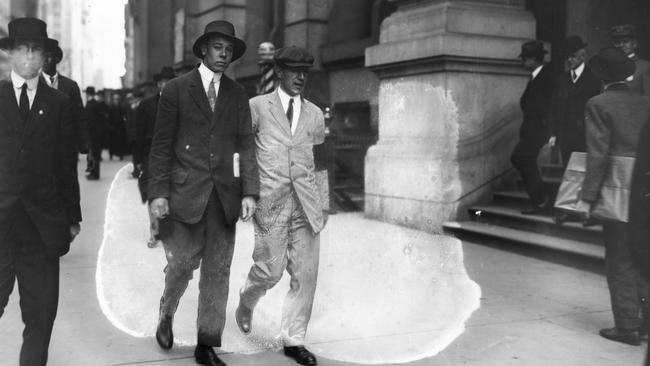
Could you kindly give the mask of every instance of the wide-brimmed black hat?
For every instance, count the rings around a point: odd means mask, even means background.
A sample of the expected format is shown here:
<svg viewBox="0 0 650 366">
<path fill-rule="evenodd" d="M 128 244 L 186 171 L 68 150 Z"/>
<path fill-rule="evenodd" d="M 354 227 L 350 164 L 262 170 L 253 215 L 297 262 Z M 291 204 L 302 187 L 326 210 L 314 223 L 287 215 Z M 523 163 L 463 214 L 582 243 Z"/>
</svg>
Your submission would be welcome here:
<svg viewBox="0 0 650 366">
<path fill-rule="evenodd" d="M 585 48 L 588 44 L 584 42 L 583 41 L 580 36 L 568 36 L 564 41 L 562 47 L 562 49 L 565 55 L 569 55 L 574 53 L 579 50 Z"/>
<path fill-rule="evenodd" d="M 19 41 L 38 41 L 43 42 L 46 50 L 55 49 L 58 45 L 57 41 L 48 37 L 46 27 L 47 27 L 46 23 L 39 19 L 25 17 L 27 18 L 18 18 L 13 20 L 8 23 L 8 36 L 0 39 L 0 49 L 9 49 L 13 47 L 14 42 Z"/>
<path fill-rule="evenodd" d="M 301 47 L 293 46 L 289 46 L 277 50 L 274 55 L 274 61 L 278 66 L 283 68 L 298 69 L 311 68 L 313 65 L 314 59 L 312 55 L 305 49 Z"/>
<path fill-rule="evenodd" d="M 548 52 L 544 48 L 543 42 L 536 40 L 532 40 L 534 41 L 529 41 L 522 44 L 521 48 L 521 52 L 518 57 L 524 59 L 522 58 L 538 57 L 542 57 Z"/>
<path fill-rule="evenodd" d="M 611 38 L 616 39 L 620 38 L 627 39 L 636 39 L 636 30 L 634 26 L 630 24 L 624 24 L 620 25 L 616 25 L 610 28 L 610 34 Z"/>
<path fill-rule="evenodd" d="M 625 53 L 616 47 L 607 47 L 600 50 L 598 54 L 591 58 L 588 63 L 588 66 L 595 75 L 605 83 L 610 82 L 623 81 L 634 74 L 636 67 L 634 61 L 627 57 Z"/>
<path fill-rule="evenodd" d="M 193 52 L 196 57 L 203 59 L 204 56 L 201 52 L 201 45 L 205 43 L 212 36 L 220 36 L 230 40 L 233 44 L 234 49 L 233 52 L 232 61 L 234 61 L 242 56 L 246 49 L 246 45 L 244 41 L 236 37 L 234 25 L 227 21 L 220 20 L 214 21 L 206 25 L 204 32 L 194 43 L 193 48 Z"/>
<path fill-rule="evenodd" d="M 153 79 L 156 83 L 157 82 L 164 79 L 170 80 L 172 79 L 176 76 L 174 70 L 170 67 L 166 66 L 161 69 L 160 73 L 156 74 L 154 74 Z"/>
</svg>

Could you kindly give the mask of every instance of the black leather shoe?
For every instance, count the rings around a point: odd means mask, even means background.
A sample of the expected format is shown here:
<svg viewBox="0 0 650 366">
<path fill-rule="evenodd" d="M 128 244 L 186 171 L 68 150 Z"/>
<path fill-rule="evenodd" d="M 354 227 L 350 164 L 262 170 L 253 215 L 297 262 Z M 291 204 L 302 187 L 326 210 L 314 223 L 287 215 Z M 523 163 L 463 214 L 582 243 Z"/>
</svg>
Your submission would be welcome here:
<svg viewBox="0 0 650 366">
<path fill-rule="evenodd" d="M 624 343 L 632 345 L 640 345 L 640 341 L 639 332 L 636 330 L 627 330 L 614 327 L 614 328 L 601 329 L 599 333 L 602 337 L 615 341 Z"/>
<path fill-rule="evenodd" d="M 236 322 L 239 328 L 244 334 L 248 334 L 251 330 L 252 314 L 252 310 L 244 305 L 240 302 L 238 307 L 236 310 L 235 316 Z"/>
<path fill-rule="evenodd" d="M 298 363 L 302 365 L 317 365 L 316 357 L 309 351 L 303 346 L 293 346 L 291 347 L 284 347 L 284 354 L 289 357 L 294 359 Z"/>
<path fill-rule="evenodd" d="M 226 366 L 226 364 L 221 360 L 219 358 L 216 354 L 211 346 L 197 345 L 194 352 L 195 358 L 196 363 L 204 365 L 215 366 Z"/>
<path fill-rule="evenodd" d="M 169 315 L 165 315 L 160 317 L 160 318 L 156 333 L 156 337 L 157 341 L 161 348 L 166 349 L 171 349 L 173 345 L 173 341 L 174 339 L 172 329 L 173 317 Z"/>
<path fill-rule="evenodd" d="M 556 224 L 561 225 L 566 222 L 577 222 L 581 220 L 578 216 L 569 214 L 569 213 L 562 212 L 557 214 L 556 214 L 553 219 Z"/>
</svg>

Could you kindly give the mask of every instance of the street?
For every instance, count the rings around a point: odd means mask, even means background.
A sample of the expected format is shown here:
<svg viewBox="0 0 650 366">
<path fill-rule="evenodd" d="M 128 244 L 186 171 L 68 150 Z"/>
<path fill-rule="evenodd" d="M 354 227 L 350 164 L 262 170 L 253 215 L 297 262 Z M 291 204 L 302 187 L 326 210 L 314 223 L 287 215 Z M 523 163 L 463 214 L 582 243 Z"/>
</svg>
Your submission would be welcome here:
<svg viewBox="0 0 650 366">
<path fill-rule="evenodd" d="M 608 290 L 602 273 L 580 269 L 500 249 L 433 235 L 365 219 L 362 213 L 340 213 L 332 216 L 322 237 L 319 285 L 307 339 L 309 348 L 318 356 L 320 365 L 390 364 L 429 365 L 642 365 L 646 345 L 635 347 L 608 341 L 598 336 L 598 329 L 612 326 Z M 62 258 L 59 310 L 50 347 L 49 365 L 194 365 L 193 354 L 198 272 L 181 302 L 174 324 L 176 343 L 171 351 L 160 350 L 153 336 L 157 319 L 157 306 L 163 283 L 164 254 L 161 248 L 148 249 L 146 245 L 147 224 L 145 208 L 139 201 L 135 180 L 127 179 L 128 162 L 104 161 L 100 180 L 90 182 L 83 178 L 84 158 L 79 165 L 83 215 L 82 230 L 68 254 Z M 252 333 L 248 338 L 239 332 L 234 321 L 237 293 L 252 262 L 250 257 L 253 243 L 252 224 L 240 222 L 232 271 L 227 325 L 224 335 L 223 360 L 230 365 L 295 365 L 280 352 L 276 336 L 283 297 L 289 285 L 286 276 L 259 304 L 254 316 Z M 17 364 L 22 328 L 18 303 L 18 291 L 14 290 L 4 315 L 0 320 L 0 364 Z"/>
</svg>

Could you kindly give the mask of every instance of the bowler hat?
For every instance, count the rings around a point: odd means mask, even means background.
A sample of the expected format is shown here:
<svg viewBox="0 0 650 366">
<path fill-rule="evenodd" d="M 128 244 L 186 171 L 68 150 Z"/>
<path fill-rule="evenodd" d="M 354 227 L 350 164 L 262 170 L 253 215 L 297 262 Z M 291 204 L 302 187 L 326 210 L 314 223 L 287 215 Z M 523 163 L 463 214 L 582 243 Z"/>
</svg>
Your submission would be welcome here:
<svg viewBox="0 0 650 366">
<path fill-rule="evenodd" d="M 583 41 L 580 36 L 569 36 L 564 40 L 563 45 L 563 50 L 565 55 L 569 55 L 574 53 L 579 50 L 585 48 L 588 44 L 584 42 Z"/>
<path fill-rule="evenodd" d="M 588 63 L 588 66 L 597 77 L 606 83 L 609 82 L 623 81 L 634 74 L 636 67 L 634 61 L 627 57 L 623 51 L 615 47 L 607 47 L 600 50 L 598 54 L 591 58 Z"/>
<path fill-rule="evenodd" d="M 0 39 L 0 49 L 9 49 L 13 47 L 14 42 L 19 41 L 38 41 L 43 42 L 46 50 L 53 49 L 57 46 L 58 42 L 55 40 L 48 37 L 46 29 L 46 23 L 39 19 L 26 17 L 27 18 L 18 18 L 13 20 L 8 23 L 8 36 Z"/>
<path fill-rule="evenodd" d="M 634 26 L 629 24 L 624 24 L 620 25 L 616 25 L 610 28 L 610 34 L 611 38 L 632 38 L 632 39 L 636 38 L 636 30 Z"/>
<path fill-rule="evenodd" d="M 86 87 L 85 92 L 86 94 L 91 95 L 95 95 L 96 92 L 94 87 L 90 86 L 87 86 L 89 87 Z"/>
<path fill-rule="evenodd" d="M 161 69 L 160 73 L 156 74 L 154 74 L 153 78 L 155 82 L 157 82 L 164 79 L 170 80 L 174 78 L 176 76 L 173 69 L 170 67 L 166 66 Z"/>
<path fill-rule="evenodd" d="M 524 59 L 522 58 L 537 57 L 542 57 L 548 52 L 544 48 L 543 42 L 536 40 L 532 40 L 534 41 L 529 41 L 521 45 L 521 52 L 518 57 Z"/>
<path fill-rule="evenodd" d="M 220 36 L 225 38 L 232 42 L 234 47 L 232 61 L 234 61 L 242 56 L 246 49 L 246 45 L 244 41 L 235 36 L 235 30 L 233 24 L 227 21 L 219 20 L 208 23 L 205 27 L 204 33 L 194 42 L 193 48 L 193 52 L 196 57 L 203 59 L 204 56 L 201 52 L 201 46 L 212 36 Z"/>
<path fill-rule="evenodd" d="M 277 50 L 274 55 L 274 60 L 279 67 L 286 68 L 294 69 L 299 68 L 311 68 L 313 65 L 314 59 L 312 55 L 305 49 L 300 47 L 294 46 L 289 46 Z"/>
</svg>

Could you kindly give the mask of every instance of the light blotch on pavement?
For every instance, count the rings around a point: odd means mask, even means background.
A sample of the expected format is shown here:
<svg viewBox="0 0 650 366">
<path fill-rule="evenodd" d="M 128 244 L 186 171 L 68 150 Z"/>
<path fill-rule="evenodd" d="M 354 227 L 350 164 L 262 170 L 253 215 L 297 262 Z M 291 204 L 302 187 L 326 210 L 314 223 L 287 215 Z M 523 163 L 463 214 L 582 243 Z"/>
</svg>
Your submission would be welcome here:
<svg viewBox="0 0 650 366">
<path fill-rule="evenodd" d="M 479 309 L 481 292 L 479 286 L 468 277 L 464 266 L 461 242 L 453 238 L 433 235 L 394 225 L 366 219 L 359 213 L 342 213 L 331 216 L 327 227 L 321 235 L 321 257 L 317 292 L 307 338 L 307 347 L 321 357 L 342 361 L 371 364 L 408 362 L 436 355 L 464 331 L 465 324 L 474 310 Z M 113 180 L 107 199 L 103 244 L 99 250 L 96 277 L 97 295 L 103 312 L 115 327 L 135 337 L 154 337 L 157 322 L 159 301 L 164 283 L 165 256 L 162 248 L 147 248 L 148 218 L 145 206 L 141 203 L 135 180 L 128 178 L 133 167 L 129 164 L 120 169 Z M 251 264 L 254 239 L 252 224 L 239 222 L 231 275 L 226 327 L 223 337 L 223 352 L 252 353 L 281 347 L 279 332 L 282 304 L 289 287 L 288 274 L 260 300 L 253 317 L 253 331 L 247 336 L 241 333 L 235 323 L 234 314 L 238 301 L 238 291 L 243 284 Z M 195 344 L 199 271 L 195 275 L 180 303 L 174 321 L 175 344 Z"/>
</svg>

